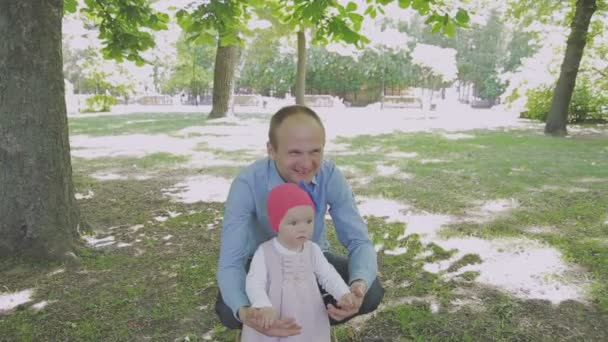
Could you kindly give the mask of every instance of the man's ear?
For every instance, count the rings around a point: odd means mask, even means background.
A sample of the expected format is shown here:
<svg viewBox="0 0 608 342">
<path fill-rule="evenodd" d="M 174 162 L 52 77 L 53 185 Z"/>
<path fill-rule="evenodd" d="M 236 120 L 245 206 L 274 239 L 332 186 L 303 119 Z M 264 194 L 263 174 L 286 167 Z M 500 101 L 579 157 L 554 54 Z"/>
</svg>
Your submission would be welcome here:
<svg viewBox="0 0 608 342">
<path fill-rule="evenodd" d="M 276 152 L 270 141 L 268 141 L 267 144 L 267 149 L 268 155 L 270 159 L 275 160 L 276 154 Z"/>
</svg>

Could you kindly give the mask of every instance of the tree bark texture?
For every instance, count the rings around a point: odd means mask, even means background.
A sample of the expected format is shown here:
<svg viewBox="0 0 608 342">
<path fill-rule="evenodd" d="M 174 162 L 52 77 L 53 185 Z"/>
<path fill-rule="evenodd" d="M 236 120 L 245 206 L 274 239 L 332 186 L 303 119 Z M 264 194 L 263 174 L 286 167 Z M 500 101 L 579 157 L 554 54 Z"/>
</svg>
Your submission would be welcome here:
<svg viewBox="0 0 608 342">
<path fill-rule="evenodd" d="M 79 213 L 74 193 L 64 89 L 62 53 L 62 30 L 63 0 L 22 1 L 0 0 L 0 208 L 0 257 L 21 257 L 37 259 L 61 259 L 72 250 L 74 240 L 78 233 Z"/>
<path fill-rule="evenodd" d="M 232 45 L 222 46 L 219 38 L 214 69 L 214 77 L 212 101 L 212 109 L 209 118 L 220 118 L 225 117 L 229 114 L 233 90 L 235 73 L 238 61 L 238 45 Z"/>
<path fill-rule="evenodd" d="M 567 41 L 567 45 L 565 55 L 556 87 L 553 93 L 552 104 L 547 119 L 545 130 L 545 134 L 557 136 L 565 136 L 567 133 L 567 122 L 569 105 L 572 97 L 580 64 L 586 43 L 587 34 L 591 18 L 597 9 L 596 0 L 577 0 L 574 18 L 571 27 L 571 31 Z"/>
<path fill-rule="evenodd" d="M 297 61 L 296 82 L 295 92 L 296 104 L 305 105 L 306 72 L 306 39 L 304 31 L 298 31 L 297 34 L 297 51 L 298 57 Z"/>
</svg>

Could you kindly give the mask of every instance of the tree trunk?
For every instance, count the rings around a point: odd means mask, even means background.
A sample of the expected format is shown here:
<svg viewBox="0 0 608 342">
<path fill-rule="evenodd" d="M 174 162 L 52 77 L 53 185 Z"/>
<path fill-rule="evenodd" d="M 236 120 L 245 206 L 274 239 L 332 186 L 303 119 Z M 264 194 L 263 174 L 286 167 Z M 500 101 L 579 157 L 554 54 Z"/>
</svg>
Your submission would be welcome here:
<svg viewBox="0 0 608 342">
<path fill-rule="evenodd" d="M 235 72 L 238 60 L 238 45 L 233 45 L 221 46 L 221 42 L 218 38 L 218 45 L 214 69 L 214 77 L 212 101 L 212 109 L 209 115 L 209 118 L 219 118 L 226 117 L 229 112 L 233 92 Z"/>
<path fill-rule="evenodd" d="M 66 109 L 62 59 L 62 26 L 63 0 L 31 1 L 2 1 L 0 3 L 0 93 L 0 219 L 0 257 L 23 257 L 38 260 L 55 260 L 70 256 L 75 238 L 78 234 L 79 213 L 74 194 Z"/>
<path fill-rule="evenodd" d="M 306 39 L 305 34 L 302 30 L 297 33 L 297 42 L 298 46 L 297 51 L 298 55 L 296 77 L 296 86 L 295 92 L 296 104 L 305 105 L 305 98 L 306 64 Z"/>
<path fill-rule="evenodd" d="M 596 0 L 577 0 L 574 18 L 571 27 L 571 32 L 568 38 L 566 51 L 559 78 L 555 89 L 553 93 L 552 105 L 548 115 L 545 130 L 545 134 L 557 136 L 565 136 L 567 133 L 567 124 L 568 110 L 575 84 L 578 71 L 586 42 L 586 38 L 591 18 L 597 8 L 596 4 Z"/>
</svg>

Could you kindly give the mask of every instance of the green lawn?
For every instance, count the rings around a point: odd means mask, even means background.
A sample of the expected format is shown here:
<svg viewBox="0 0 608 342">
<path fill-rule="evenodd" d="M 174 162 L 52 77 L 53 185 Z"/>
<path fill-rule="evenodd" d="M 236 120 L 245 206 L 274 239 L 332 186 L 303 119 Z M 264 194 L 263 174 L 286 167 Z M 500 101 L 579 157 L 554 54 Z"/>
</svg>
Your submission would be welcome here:
<svg viewBox="0 0 608 342">
<path fill-rule="evenodd" d="M 107 115 L 72 118 L 69 122 L 70 135 L 80 135 L 101 136 L 131 134 L 157 134 L 161 133 L 170 134 L 175 133 L 182 129 L 192 126 L 217 125 L 219 124 L 227 126 L 234 125 L 229 123 L 217 123 L 213 121 L 207 121 L 207 113 L 197 112 L 199 113 L 135 113 L 127 115 Z"/>
<path fill-rule="evenodd" d="M 508 214 L 483 223 L 465 222 L 448 226 L 442 233 L 446 236 L 475 236 L 489 239 L 504 236 L 523 236 L 544 241 L 559 249 L 569 260 L 586 268 L 593 285 L 589 305 L 569 300 L 556 306 L 547 301 L 518 299 L 474 281 L 478 274 L 469 272 L 451 280 L 423 270 L 424 263 L 449 259 L 454 253 L 434 244 L 424 244 L 416 234 L 397 241 L 405 225 L 370 216 L 369 226 L 376 242 L 383 242 L 386 248 L 407 247 L 407 252 L 400 255 L 379 255 L 380 276 L 387 289 L 383 309 L 368 320 L 334 328 L 338 341 L 363 341 L 378 337 L 388 341 L 508 341 L 607 340 L 608 333 L 608 223 L 608 136 L 575 137 L 566 139 L 549 138 L 532 131 L 472 131 L 470 139 L 450 140 L 437 133 L 394 134 L 340 139 L 358 154 L 334 157 L 338 165 L 360 169 L 358 177 L 371 176 L 371 182 L 353 187 L 357 195 L 374 196 L 380 195 L 407 203 L 419 210 L 463 217 L 480 201 L 514 198 L 521 205 Z M 95 197 L 80 201 L 82 214 L 91 228 L 104 231 L 133 246 L 93 250 L 83 246 L 78 250 L 82 260 L 81 268 L 53 275 L 47 275 L 61 265 L 26 265 L 8 260 L 0 264 L 0 287 L 11 292 L 33 287 L 36 291 L 34 301 L 57 300 L 36 314 L 24 304 L 11 315 L 0 316 L 0 341 L 141 341 L 201 341 L 211 330 L 216 341 L 233 341 L 235 333 L 223 329 L 215 316 L 213 306 L 217 292 L 215 277 L 223 203 L 182 204 L 169 201 L 160 191 L 188 175 L 201 173 L 234 175 L 235 167 L 219 167 L 202 170 L 180 169 L 181 157 L 163 154 L 140 158 L 74 159 L 75 184 L 78 192 L 94 191 Z M 140 114 L 127 116 L 74 119 L 70 124 L 72 134 L 170 133 L 204 121 L 193 114 Z M 134 164 L 146 171 L 154 171 L 152 179 L 98 181 L 88 176 L 92 172 L 102 171 L 108 163 L 126 168 Z M 468 254 L 451 264 L 452 270 L 481 261 L 477 254 Z M 376 176 L 376 165 L 395 165 L 400 172 L 390 176 Z M 152 117 L 167 121 L 159 126 L 151 122 L 126 124 L 136 116 L 146 121 Z M 389 152 L 417 152 L 415 158 L 388 158 Z M 153 219 L 169 211 L 182 214 L 162 222 Z M 525 229 L 531 226 L 550 226 L 550 231 L 531 233 Z M 411 175 L 412 179 L 404 180 L 398 176 L 404 173 Z M 139 224 L 144 227 L 135 232 L 132 227 Z M 336 246 L 335 234 L 329 235 Z M 430 158 L 442 161 L 426 163 Z"/>
</svg>

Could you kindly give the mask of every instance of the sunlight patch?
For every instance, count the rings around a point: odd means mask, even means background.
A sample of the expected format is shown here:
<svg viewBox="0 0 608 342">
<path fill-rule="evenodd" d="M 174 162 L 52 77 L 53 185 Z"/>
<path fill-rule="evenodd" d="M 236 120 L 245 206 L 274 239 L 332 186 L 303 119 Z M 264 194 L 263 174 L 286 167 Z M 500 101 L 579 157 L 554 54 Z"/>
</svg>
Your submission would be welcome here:
<svg viewBox="0 0 608 342">
<path fill-rule="evenodd" d="M 65 272 L 65 269 L 61 268 L 59 269 L 57 269 L 49 273 L 48 276 L 51 276 L 63 273 Z"/>
<path fill-rule="evenodd" d="M 445 272 L 455 262 L 467 254 L 478 254 L 483 261 L 478 264 L 462 266 L 458 271 L 444 275 L 448 277 L 454 277 L 466 271 L 476 271 L 480 272 L 477 282 L 498 287 L 519 297 L 526 298 L 545 299 L 557 303 L 568 299 L 583 300 L 587 285 L 577 274 L 581 271 L 563 263 L 560 253 L 554 248 L 539 242 L 525 238 L 488 240 L 477 238 L 454 238 L 442 239 L 438 234 L 442 227 L 455 220 L 451 216 L 412 212 L 409 206 L 392 200 L 373 198 L 362 198 L 358 205 L 361 215 L 373 215 L 379 217 L 385 217 L 387 222 L 401 222 L 406 223 L 405 233 L 397 239 L 413 234 L 419 234 L 421 242 L 428 244 L 432 241 L 446 250 L 455 249 L 459 251 L 449 259 L 423 265 L 426 271 L 434 273 Z M 483 207 L 486 212 L 500 213 L 513 207 L 510 200 L 485 202 Z M 398 247 L 384 254 L 397 254 L 404 251 Z M 379 244 L 374 248 L 379 252 L 383 246 Z"/>
<path fill-rule="evenodd" d="M 418 154 L 417 152 L 391 152 L 386 155 L 386 157 L 400 159 L 404 159 L 415 158 L 419 155 Z"/>
<path fill-rule="evenodd" d="M 196 151 L 192 153 L 190 160 L 186 163 L 185 168 L 202 168 L 216 166 L 242 166 L 251 162 L 256 158 L 246 155 L 240 155 L 240 159 L 236 160 L 224 159 L 219 158 L 214 154 L 210 152 L 202 151 Z"/>
<path fill-rule="evenodd" d="M 164 194 L 171 197 L 178 202 L 186 203 L 207 202 L 224 202 L 227 198 L 231 182 L 230 180 L 223 178 L 204 175 L 202 176 L 196 176 L 187 178 L 184 182 L 177 183 L 172 188 L 162 190 Z"/>
<path fill-rule="evenodd" d="M 407 252 L 407 248 L 403 247 L 399 247 L 392 250 L 384 250 L 384 254 L 389 255 L 401 255 L 406 253 Z"/>
<path fill-rule="evenodd" d="M 447 162 L 447 161 L 439 159 L 423 159 L 419 162 L 422 164 L 440 163 L 444 163 Z"/>
<path fill-rule="evenodd" d="M 83 236 L 83 237 L 89 245 L 95 248 L 99 248 L 104 247 L 115 244 L 115 240 L 114 236 L 109 236 L 102 238 L 98 239 L 91 236 Z"/>
<path fill-rule="evenodd" d="M 393 200 L 378 198 L 371 198 L 361 197 L 358 206 L 361 216 L 368 216 L 384 217 L 387 222 L 402 222 L 407 224 L 407 228 L 401 238 L 407 235 L 416 234 L 420 235 L 421 241 L 426 242 L 437 234 L 443 225 L 449 224 L 452 220 L 451 216 L 433 214 L 412 212 L 409 205 L 403 204 Z"/>
<path fill-rule="evenodd" d="M 38 312 L 42 310 L 49 304 L 56 302 L 57 301 L 41 301 L 31 306 L 32 310 L 33 310 L 36 312 Z"/>
<path fill-rule="evenodd" d="M 359 197 L 358 204 L 357 206 L 361 215 L 364 216 L 368 216 L 385 217 L 387 222 L 404 222 L 405 218 L 405 214 L 402 213 L 410 208 L 408 205 L 399 203 L 393 200 L 381 198 L 373 198 Z"/>
<path fill-rule="evenodd" d="M 554 248 L 537 241 L 524 238 L 484 240 L 477 238 L 452 238 L 445 240 L 439 240 L 435 242 L 445 249 L 457 248 L 458 252 L 451 258 L 437 263 L 424 265 L 424 270 L 435 273 L 447 270 L 450 264 L 459 259 L 464 255 L 470 253 L 478 254 L 482 260 L 481 264 L 467 265 L 461 268 L 456 272 L 476 271 L 480 272 L 477 282 L 492 285 L 502 289 L 520 298 L 548 300 L 556 304 L 569 299 L 585 301 L 584 295 L 587 284 L 579 277 L 581 271 L 567 265 L 562 260 L 561 253 Z M 457 274 L 445 274 L 448 278 Z"/>
<path fill-rule="evenodd" d="M 268 121 L 238 118 L 236 118 L 231 121 L 222 121 L 214 120 L 213 123 L 236 123 L 239 125 L 215 125 L 188 127 L 178 132 L 178 134 L 183 135 L 194 133 L 202 135 L 196 138 L 196 142 L 205 142 L 210 148 L 228 151 L 248 150 L 253 151 L 265 151 L 265 143 L 268 139 Z M 192 140 L 193 138 L 187 139 Z"/>
<path fill-rule="evenodd" d="M 125 180 L 129 178 L 116 173 L 110 172 L 95 172 L 97 173 L 91 174 L 92 179 L 93 178 L 101 181 L 118 180 Z"/>
<path fill-rule="evenodd" d="M 442 135 L 445 138 L 449 140 L 454 140 L 467 139 L 476 138 L 472 135 L 460 133 L 446 133 Z"/>
<path fill-rule="evenodd" d="M 154 220 L 158 222 L 163 222 L 167 220 L 169 218 L 166 216 L 156 216 L 158 217 L 154 217 Z"/>
<path fill-rule="evenodd" d="M 33 294 L 33 289 L 26 289 L 28 290 L 23 290 L 19 292 L 11 293 L 0 293 L 0 314 L 4 314 L 9 312 L 20 305 L 21 305 L 30 301 Z"/>
<path fill-rule="evenodd" d="M 604 182 L 608 182 L 608 178 L 589 177 L 584 177 L 586 178 L 582 178 L 578 179 L 578 182 L 587 183 L 593 183 Z"/>
<path fill-rule="evenodd" d="M 203 333 L 202 339 L 206 341 L 212 340 L 213 339 L 214 331 L 212 330 L 210 331 L 209 331 L 204 334 Z"/>
<path fill-rule="evenodd" d="M 201 140 L 199 139 L 187 139 L 177 138 L 164 134 L 154 135 L 136 134 L 129 135 L 94 137 L 79 135 L 70 137 L 71 145 L 77 149 L 72 151 L 72 156 L 84 158 L 90 158 L 128 156 L 142 157 L 149 154 L 163 152 L 178 155 L 187 155 L 191 153 Z"/>
<path fill-rule="evenodd" d="M 378 165 L 376 168 L 377 173 L 381 176 L 388 176 L 393 175 L 399 171 L 399 167 L 395 166 Z"/>
<path fill-rule="evenodd" d="M 75 198 L 78 200 L 85 199 L 89 199 L 95 196 L 93 191 L 89 189 L 86 194 L 77 193 L 75 194 Z"/>
<path fill-rule="evenodd" d="M 571 187 L 573 188 L 569 188 L 568 191 L 570 193 L 582 193 L 589 192 L 590 190 L 585 188 L 575 187 Z"/>
<path fill-rule="evenodd" d="M 128 230 L 132 233 L 136 233 L 136 232 L 144 227 L 144 225 L 140 224 L 136 225 L 135 225 L 128 228 Z"/>
<path fill-rule="evenodd" d="M 484 202 L 476 202 L 480 206 L 476 209 L 468 211 L 468 214 L 472 216 L 471 219 L 476 222 L 484 222 L 494 217 L 505 214 L 519 207 L 519 201 L 513 198 L 507 199 L 492 200 Z"/>
<path fill-rule="evenodd" d="M 546 226 L 530 226 L 532 227 L 527 227 L 523 229 L 521 229 L 525 232 L 535 234 L 554 234 L 559 232 L 554 227 Z"/>
</svg>

